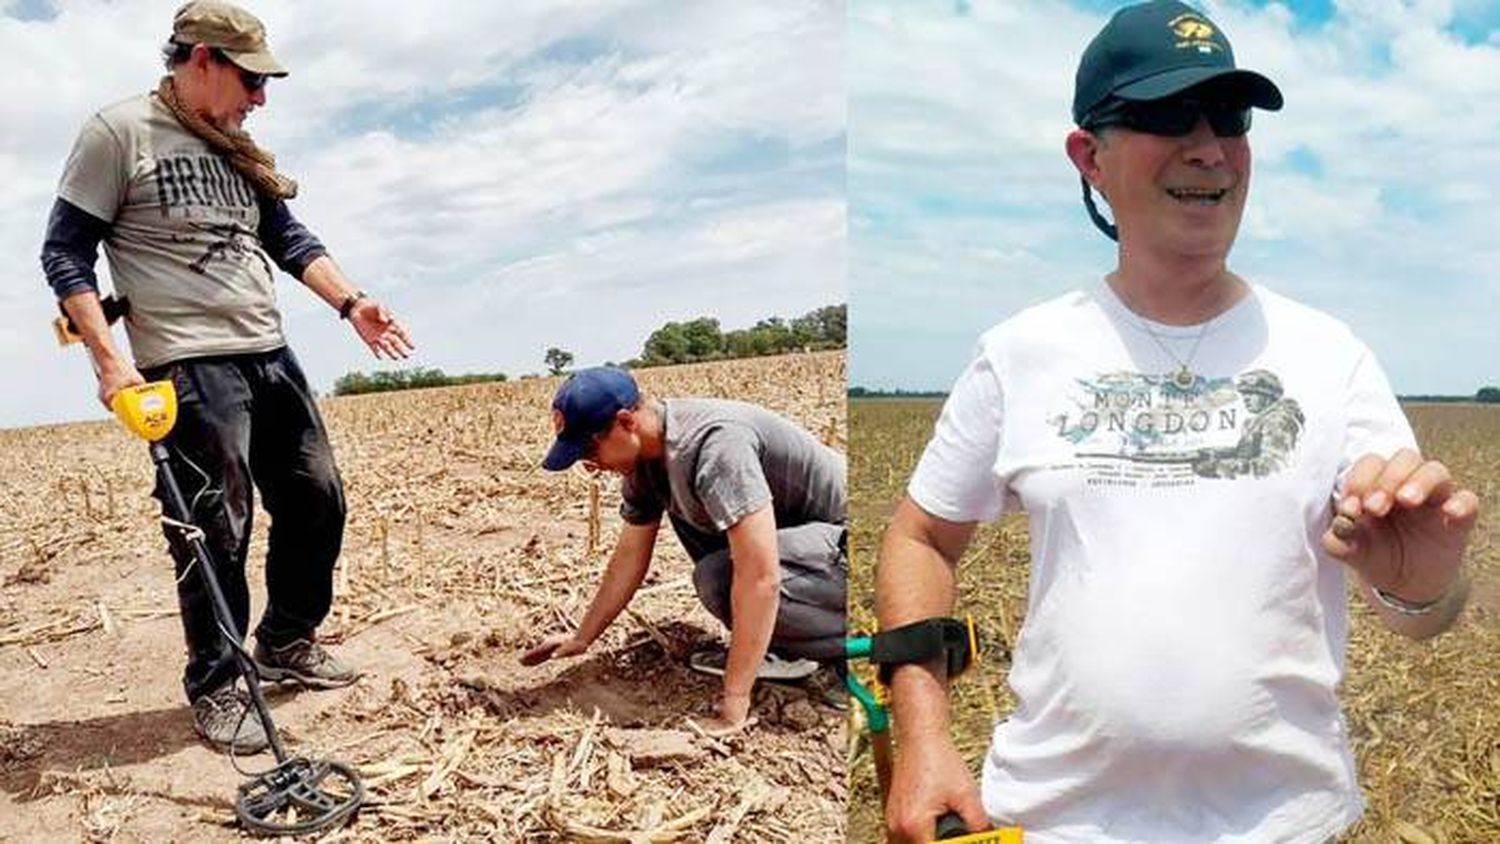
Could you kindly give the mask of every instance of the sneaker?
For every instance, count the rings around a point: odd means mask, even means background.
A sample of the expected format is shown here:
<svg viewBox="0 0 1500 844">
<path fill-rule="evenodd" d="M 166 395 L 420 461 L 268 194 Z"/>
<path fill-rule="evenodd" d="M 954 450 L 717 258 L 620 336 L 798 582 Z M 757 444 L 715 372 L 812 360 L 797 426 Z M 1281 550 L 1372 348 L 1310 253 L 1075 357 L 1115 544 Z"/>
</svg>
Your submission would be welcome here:
<svg viewBox="0 0 1500 844">
<path fill-rule="evenodd" d="M 308 639 L 299 639 L 287 645 L 273 649 L 258 641 L 253 655 L 261 680 L 271 682 L 290 680 L 311 688 L 330 689 L 346 686 L 358 679 L 360 673 L 349 667 L 333 656 L 318 643 Z"/>
<path fill-rule="evenodd" d="M 237 688 L 232 680 L 212 692 L 201 696 L 192 703 L 194 726 L 196 732 L 214 748 L 241 754 L 254 754 L 265 750 L 269 743 L 261 721 L 251 706 L 248 695 Z"/>
<path fill-rule="evenodd" d="M 817 672 L 809 682 L 814 700 L 836 711 L 848 712 L 850 693 L 846 685 L 845 674 L 847 667 L 844 663 L 828 663 L 820 666 Z"/>
<path fill-rule="evenodd" d="M 787 660 L 773 653 L 768 652 L 757 671 L 757 679 L 785 682 L 792 682 L 805 679 L 817 671 L 818 663 L 812 660 L 804 659 Z M 714 647 L 698 651 L 690 655 L 688 662 L 690 668 L 701 673 L 723 677 L 727 661 L 727 651 L 721 648 Z"/>
</svg>

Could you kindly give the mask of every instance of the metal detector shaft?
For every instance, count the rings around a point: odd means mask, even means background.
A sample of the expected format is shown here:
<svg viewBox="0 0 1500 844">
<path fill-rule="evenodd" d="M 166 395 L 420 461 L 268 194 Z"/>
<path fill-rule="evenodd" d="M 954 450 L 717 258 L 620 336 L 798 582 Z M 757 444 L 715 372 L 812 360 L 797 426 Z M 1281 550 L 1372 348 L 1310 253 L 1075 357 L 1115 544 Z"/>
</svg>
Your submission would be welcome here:
<svg viewBox="0 0 1500 844">
<path fill-rule="evenodd" d="M 200 575 L 207 586 L 222 635 L 231 631 L 236 638 L 242 636 L 235 623 L 233 614 L 223 594 L 206 545 L 201 535 L 196 533 L 186 533 L 184 537 L 192 549 Z M 244 653 L 242 642 L 237 639 L 228 643 L 248 687 L 249 695 L 278 763 L 284 763 L 288 758 L 271 718 L 260 688 L 259 675 L 252 660 Z M 175 519 L 184 523 L 191 523 L 191 515 L 168 464 L 169 457 L 166 447 L 159 441 L 150 443 L 150 453 Z"/>
<path fill-rule="evenodd" d="M 164 522 L 175 523 L 190 555 L 184 569 L 196 566 L 209 594 L 215 621 L 247 686 L 249 697 L 278 763 L 274 768 L 256 775 L 239 787 L 235 804 L 235 816 L 251 835 L 294 836 L 309 834 L 351 819 L 363 802 L 366 790 L 356 770 L 336 761 L 321 761 L 287 755 L 261 692 L 259 672 L 243 645 L 243 637 L 219 582 L 209 549 L 201 530 L 193 525 L 191 512 L 171 470 L 168 450 L 162 441 L 175 426 L 177 406 L 176 394 L 170 381 L 161 381 L 118 389 L 109 404 L 126 429 L 151 444 L 148 448 L 155 466 L 165 508 Z M 239 729 L 248 713 L 241 711 Z M 232 739 L 228 744 L 232 757 L 234 749 Z"/>
</svg>

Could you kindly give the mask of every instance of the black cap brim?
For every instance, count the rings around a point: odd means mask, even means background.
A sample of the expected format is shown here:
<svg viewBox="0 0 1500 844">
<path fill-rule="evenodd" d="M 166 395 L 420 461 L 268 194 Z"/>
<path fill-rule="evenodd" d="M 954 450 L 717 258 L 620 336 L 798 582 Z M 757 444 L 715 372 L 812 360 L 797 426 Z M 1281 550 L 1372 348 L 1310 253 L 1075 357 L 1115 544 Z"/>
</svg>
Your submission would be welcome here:
<svg viewBox="0 0 1500 844">
<path fill-rule="evenodd" d="M 569 468 L 584 456 L 588 448 L 588 439 L 581 441 L 558 437 L 544 459 L 543 468 L 550 471 L 561 471 Z"/>
<path fill-rule="evenodd" d="M 1114 91 L 1112 96 L 1129 101 L 1151 101 L 1170 97 L 1206 83 L 1214 83 L 1214 87 L 1222 86 L 1243 96 L 1248 105 L 1272 111 L 1279 110 L 1283 104 L 1283 97 L 1276 85 L 1263 75 L 1245 69 L 1200 67 L 1189 67 L 1166 71 L 1126 85 Z"/>
</svg>

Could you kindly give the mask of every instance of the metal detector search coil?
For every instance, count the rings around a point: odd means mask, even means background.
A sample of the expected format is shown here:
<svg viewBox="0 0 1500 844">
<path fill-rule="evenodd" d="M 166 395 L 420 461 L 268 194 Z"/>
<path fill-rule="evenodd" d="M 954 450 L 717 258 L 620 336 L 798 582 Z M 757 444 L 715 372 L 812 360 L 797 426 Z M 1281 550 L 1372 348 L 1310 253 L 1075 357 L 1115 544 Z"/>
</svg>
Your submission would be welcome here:
<svg viewBox="0 0 1500 844">
<path fill-rule="evenodd" d="M 122 388 L 115 393 L 110 404 L 112 410 L 121 423 L 132 433 L 141 438 L 154 443 L 166 437 L 175 425 L 178 401 L 171 381 L 158 381 L 142 385 Z"/>
</svg>

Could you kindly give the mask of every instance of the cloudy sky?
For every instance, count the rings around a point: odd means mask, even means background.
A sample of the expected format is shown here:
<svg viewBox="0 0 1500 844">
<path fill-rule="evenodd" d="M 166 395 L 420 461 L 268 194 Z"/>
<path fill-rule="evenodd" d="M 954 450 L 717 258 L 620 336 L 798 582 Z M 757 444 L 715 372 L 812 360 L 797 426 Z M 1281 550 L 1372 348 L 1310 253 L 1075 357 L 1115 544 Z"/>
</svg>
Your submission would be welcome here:
<svg viewBox="0 0 1500 844">
<path fill-rule="evenodd" d="M 1207 1 L 1200 5 L 1229 34 L 1239 63 L 1270 76 L 1284 92 L 1287 106 L 1277 114 L 1258 113 L 1251 138 L 1256 163 L 1252 192 L 1231 263 L 1243 276 L 1343 318 L 1375 350 L 1399 393 L 1473 394 L 1480 385 L 1500 383 L 1500 236 L 1500 3 L 1465 0 L 1322 0 L 1318 2 Z M 946 389 L 968 360 L 979 332 L 1027 305 L 1091 283 L 1114 264 L 1113 244 L 1094 231 L 1079 201 L 1077 175 L 1062 152 L 1078 55 L 1120 2 L 1070 0 L 862 0 L 851 4 L 848 36 L 851 383 L 880 388 Z"/>
<path fill-rule="evenodd" d="M 536 372 L 549 345 L 571 350 L 581 365 L 634 357 L 647 334 L 665 321 L 716 315 L 727 330 L 845 300 L 845 9 L 839 0 L 777 0 L 773 2 L 637 0 L 412 3 L 405 0 L 246 0 L 267 25 L 273 49 L 293 74 L 268 86 L 269 105 L 245 125 L 303 188 L 292 208 L 324 241 L 352 279 L 388 304 L 410 325 L 419 350 L 411 364 L 459 372 Z M 36 258 L 61 168 L 80 125 L 101 106 L 151 89 L 162 71 L 158 52 L 180 0 L 3 0 L 0 21 L 0 126 L 0 373 L 0 427 L 100 416 L 85 355 L 56 347 L 47 324 L 56 312 Z M 377 366 L 336 314 L 284 275 L 278 293 L 293 347 L 319 390 L 349 370 Z"/>
</svg>

